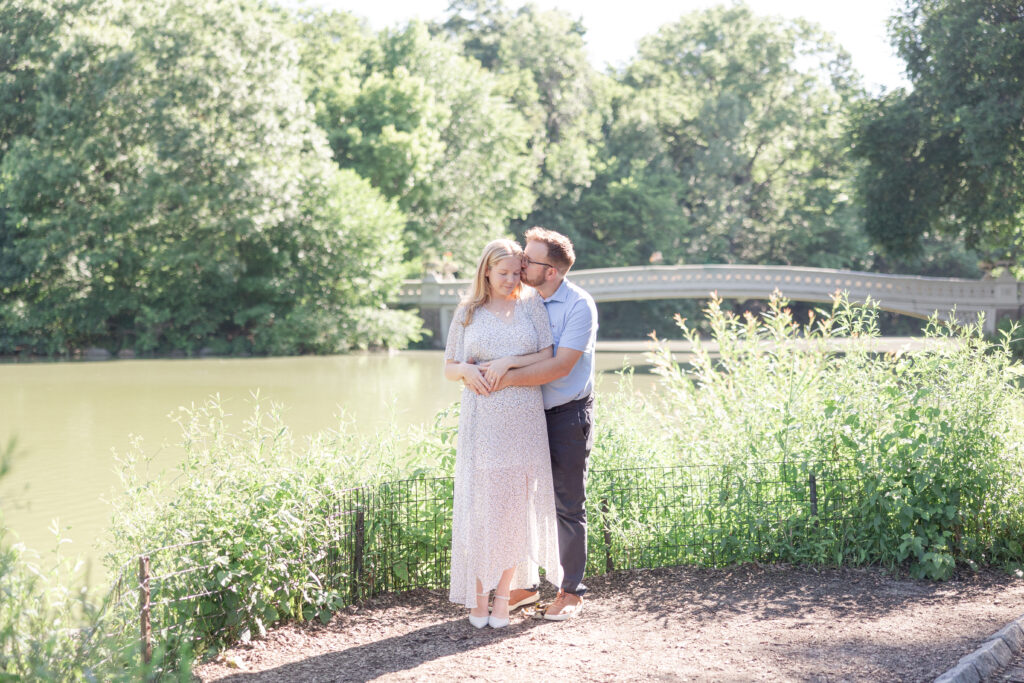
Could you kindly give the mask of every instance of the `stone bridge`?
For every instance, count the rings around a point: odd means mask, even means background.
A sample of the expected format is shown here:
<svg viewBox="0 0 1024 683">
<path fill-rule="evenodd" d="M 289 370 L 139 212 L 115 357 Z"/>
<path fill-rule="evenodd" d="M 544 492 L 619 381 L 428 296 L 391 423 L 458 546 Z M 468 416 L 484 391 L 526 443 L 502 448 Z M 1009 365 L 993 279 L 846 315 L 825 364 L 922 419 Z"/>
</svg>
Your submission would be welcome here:
<svg viewBox="0 0 1024 683">
<path fill-rule="evenodd" d="M 569 279 L 589 292 L 597 303 L 607 302 L 686 298 L 706 298 L 714 291 L 722 298 L 767 299 L 776 288 L 786 297 L 795 301 L 831 303 L 833 293 L 844 290 L 852 301 L 864 301 L 870 296 L 884 310 L 926 319 L 935 313 L 949 319 L 954 308 L 958 322 L 972 322 L 983 312 L 985 331 L 993 333 L 997 320 L 1005 316 L 1019 318 L 1024 300 L 1024 285 L 1008 274 L 998 278 L 977 280 L 874 273 L 802 267 L 744 265 L 681 265 L 677 266 L 647 266 L 571 271 Z M 427 326 L 434 334 L 435 345 L 443 346 L 451 319 L 462 292 L 468 288 L 469 280 L 441 281 L 428 279 L 421 281 L 406 281 L 400 291 L 398 303 L 418 308 Z"/>
</svg>

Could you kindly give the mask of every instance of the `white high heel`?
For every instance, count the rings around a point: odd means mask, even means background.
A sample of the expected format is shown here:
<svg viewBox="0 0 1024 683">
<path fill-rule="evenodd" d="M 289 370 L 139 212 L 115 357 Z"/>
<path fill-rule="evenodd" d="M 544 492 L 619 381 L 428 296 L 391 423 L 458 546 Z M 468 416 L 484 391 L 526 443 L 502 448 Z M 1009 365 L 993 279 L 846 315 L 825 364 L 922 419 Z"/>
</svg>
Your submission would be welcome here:
<svg viewBox="0 0 1024 683">
<path fill-rule="evenodd" d="M 490 627 L 495 629 L 507 627 L 510 623 L 510 618 L 497 618 L 492 615 L 487 617 L 487 623 Z M 501 599 L 501 600 L 509 601 L 509 595 L 503 596 L 495 594 L 494 599 L 497 600 Z"/>
<path fill-rule="evenodd" d="M 478 617 L 471 614 L 467 617 L 469 621 L 474 628 L 480 629 L 488 625 L 491 618 L 490 616 L 482 616 Z M 489 593 L 477 593 L 477 597 L 489 597 Z"/>
</svg>

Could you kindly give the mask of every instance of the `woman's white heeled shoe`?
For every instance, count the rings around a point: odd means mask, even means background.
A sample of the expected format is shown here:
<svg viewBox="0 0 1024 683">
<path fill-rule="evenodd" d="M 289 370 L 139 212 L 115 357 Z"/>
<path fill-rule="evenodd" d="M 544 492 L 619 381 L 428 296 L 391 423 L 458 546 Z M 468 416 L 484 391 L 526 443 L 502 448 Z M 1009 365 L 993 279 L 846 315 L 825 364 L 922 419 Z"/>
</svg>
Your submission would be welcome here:
<svg viewBox="0 0 1024 683">
<path fill-rule="evenodd" d="M 484 628 L 490 621 L 490 616 L 479 616 L 479 617 L 469 614 L 468 619 L 472 626 L 478 629 Z M 477 593 L 477 597 L 489 597 L 489 593 Z"/>
<path fill-rule="evenodd" d="M 492 615 L 487 618 L 487 623 L 490 627 L 495 629 L 507 627 L 510 623 L 510 618 L 497 618 Z M 500 596 L 495 593 L 494 600 L 501 600 L 509 601 L 509 596 Z"/>
</svg>

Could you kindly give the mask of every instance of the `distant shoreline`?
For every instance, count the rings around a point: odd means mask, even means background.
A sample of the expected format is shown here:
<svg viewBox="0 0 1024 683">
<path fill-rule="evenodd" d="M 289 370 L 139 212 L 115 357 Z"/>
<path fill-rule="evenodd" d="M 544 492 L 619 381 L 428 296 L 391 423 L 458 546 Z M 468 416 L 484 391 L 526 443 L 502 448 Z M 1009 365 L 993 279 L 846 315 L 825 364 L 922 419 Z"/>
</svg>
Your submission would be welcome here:
<svg viewBox="0 0 1024 683">
<path fill-rule="evenodd" d="M 8 364 L 27 363 L 56 363 L 101 362 L 133 360 L 231 360 L 253 358 L 290 358 L 302 356 L 276 356 L 212 355 L 204 354 L 189 356 L 177 354 L 127 356 L 110 355 L 105 356 L 81 354 L 68 357 L 60 357 L 0 355 L 0 363 Z M 913 351 L 925 348 L 927 344 L 937 344 L 939 340 L 928 341 L 923 337 L 899 336 L 901 337 L 878 337 L 871 345 L 873 350 L 879 352 Z M 595 351 L 602 353 L 644 353 L 652 349 L 652 342 L 648 339 L 620 340 L 604 340 L 598 339 Z M 666 343 L 673 353 L 689 353 L 692 349 L 691 342 L 684 340 L 661 340 L 662 345 Z M 345 354 L 335 355 L 376 354 L 385 354 L 442 351 L 438 349 L 408 349 L 401 351 L 382 350 L 355 351 Z M 836 338 L 829 343 L 835 348 L 841 350 L 856 341 L 848 338 Z M 713 353 L 717 352 L 717 343 L 710 340 L 702 340 L 704 348 Z"/>
</svg>

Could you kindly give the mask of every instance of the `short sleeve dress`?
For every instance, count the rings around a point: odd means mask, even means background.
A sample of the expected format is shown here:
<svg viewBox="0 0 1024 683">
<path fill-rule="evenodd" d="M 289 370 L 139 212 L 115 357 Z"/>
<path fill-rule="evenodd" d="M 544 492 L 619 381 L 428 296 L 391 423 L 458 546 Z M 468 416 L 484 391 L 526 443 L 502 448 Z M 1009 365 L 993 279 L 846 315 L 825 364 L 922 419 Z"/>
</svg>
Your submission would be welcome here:
<svg viewBox="0 0 1024 683">
<path fill-rule="evenodd" d="M 545 418 L 540 387 L 510 387 L 483 397 L 466 388 L 462 392 L 455 471 L 450 592 L 450 601 L 470 607 L 476 606 L 476 579 L 480 578 L 485 592 L 495 588 L 504 569 L 516 567 L 512 588 L 529 587 L 539 582 L 539 567 L 544 567 L 546 579 L 559 586 L 561 582 L 555 505 Z M 469 325 L 464 325 L 466 309 L 460 305 L 449 329 L 445 358 L 462 362 L 470 358 L 479 363 L 507 356 L 533 353 L 553 344 L 548 318 L 541 298 L 533 293 L 517 300 L 511 322 L 504 322 L 483 307 L 476 309 Z"/>
</svg>

